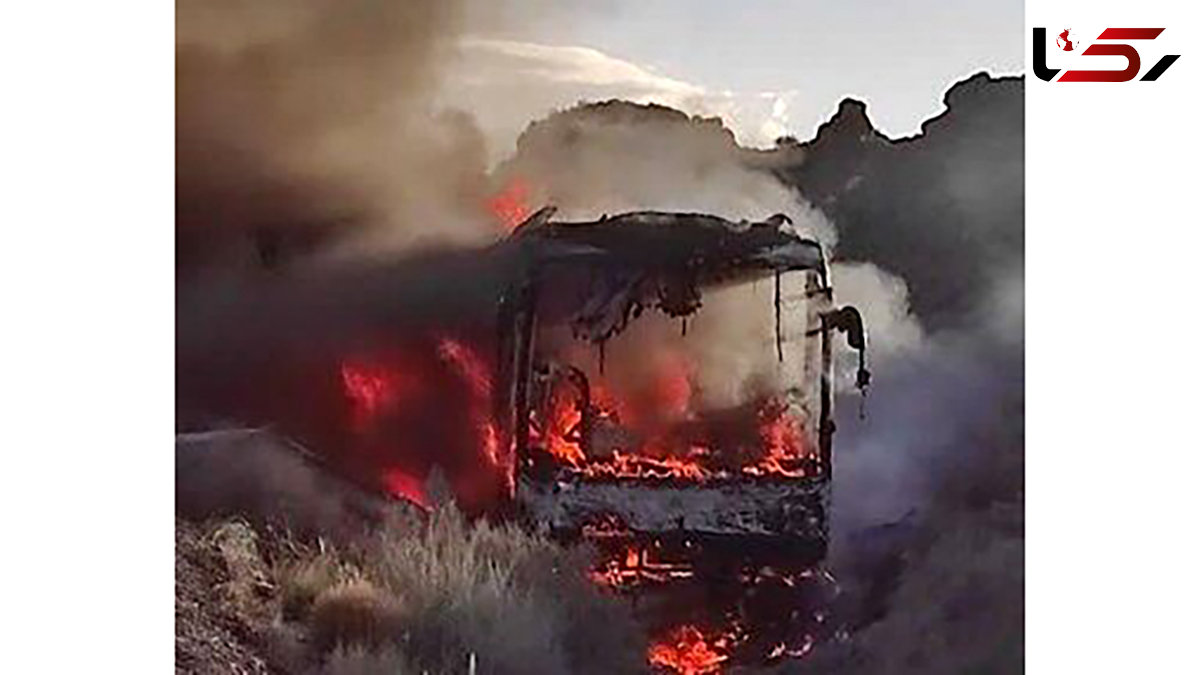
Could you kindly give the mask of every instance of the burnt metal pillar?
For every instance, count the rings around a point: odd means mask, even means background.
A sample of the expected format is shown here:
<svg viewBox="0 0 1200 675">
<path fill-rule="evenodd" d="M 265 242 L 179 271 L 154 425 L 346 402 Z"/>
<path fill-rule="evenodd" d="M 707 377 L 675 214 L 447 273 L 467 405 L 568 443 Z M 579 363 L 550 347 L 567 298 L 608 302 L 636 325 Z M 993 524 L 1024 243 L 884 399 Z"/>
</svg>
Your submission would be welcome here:
<svg viewBox="0 0 1200 675">
<path fill-rule="evenodd" d="M 775 331 L 775 340 L 778 362 L 783 362 L 782 308 L 781 307 L 782 299 L 781 282 L 782 270 L 776 269 L 774 275 L 774 309 Z"/>
<path fill-rule="evenodd" d="M 574 383 L 578 391 L 578 397 L 576 401 L 576 405 L 581 414 L 579 426 L 579 445 L 585 456 L 591 456 L 591 442 L 594 411 L 591 402 L 591 390 L 589 381 L 585 373 L 580 369 L 574 366 L 566 366 L 569 380 Z"/>
<path fill-rule="evenodd" d="M 823 314 L 820 317 L 821 363 L 819 393 L 820 400 L 819 443 L 820 461 L 826 478 L 831 480 L 833 471 L 832 458 L 832 439 L 835 429 L 835 424 L 832 418 L 832 358 L 831 329 L 827 316 Z"/>
<path fill-rule="evenodd" d="M 513 408 L 515 412 L 514 427 L 514 457 L 513 466 L 527 455 L 529 442 L 530 390 L 536 335 L 538 290 L 539 282 L 536 278 L 529 278 L 519 291 L 515 314 L 515 367 L 513 375 Z"/>
</svg>

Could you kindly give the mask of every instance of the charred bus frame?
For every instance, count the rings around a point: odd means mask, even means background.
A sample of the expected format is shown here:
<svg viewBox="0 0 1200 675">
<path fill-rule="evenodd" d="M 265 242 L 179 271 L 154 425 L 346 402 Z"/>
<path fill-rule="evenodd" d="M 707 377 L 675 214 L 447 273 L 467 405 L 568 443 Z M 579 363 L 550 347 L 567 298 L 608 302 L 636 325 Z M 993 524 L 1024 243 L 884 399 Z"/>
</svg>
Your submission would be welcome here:
<svg viewBox="0 0 1200 675">
<path fill-rule="evenodd" d="M 852 307 L 835 308 L 824 255 L 818 242 L 796 234 L 782 214 L 760 222 L 732 222 L 715 216 L 687 213 L 635 212 L 588 222 L 553 222 L 553 209 L 543 209 L 521 225 L 507 242 L 517 248 L 520 270 L 502 298 L 498 323 L 498 383 L 495 415 L 510 442 L 510 485 L 518 508 L 540 528 L 565 539 L 580 536 L 598 523 L 618 523 L 624 538 L 646 539 L 671 548 L 732 548 L 747 556 L 782 555 L 792 559 L 816 560 L 824 556 L 828 545 L 828 513 L 833 465 L 833 421 L 832 332 L 845 331 L 851 346 L 860 352 L 858 386 L 865 388 L 868 377 L 864 361 L 865 337 L 860 314 Z M 786 359 L 781 318 L 782 275 L 797 271 L 808 272 L 804 293 L 809 306 L 805 339 L 819 339 L 816 441 L 819 455 L 815 471 L 802 477 L 731 475 L 697 482 L 662 479 L 586 477 L 540 462 L 531 429 L 532 393 L 540 364 L 537 349 L 538 325 L 570 323 L 575 334 L 596 344 L 602 368 L 605 343 L 650 306 L 684 322 L 698 307 L 704 289 L 774 279 L 775 348 L 780 362 Z M 578 274 L 582 270 L 597 283 L 586 299 L 564 308 L 546 300 L 566 274 Z M 581 444 L 590 443 L 591 403 L 587 377 L 576 369 L 573 375 L 582 399 Z"/>
</svg>

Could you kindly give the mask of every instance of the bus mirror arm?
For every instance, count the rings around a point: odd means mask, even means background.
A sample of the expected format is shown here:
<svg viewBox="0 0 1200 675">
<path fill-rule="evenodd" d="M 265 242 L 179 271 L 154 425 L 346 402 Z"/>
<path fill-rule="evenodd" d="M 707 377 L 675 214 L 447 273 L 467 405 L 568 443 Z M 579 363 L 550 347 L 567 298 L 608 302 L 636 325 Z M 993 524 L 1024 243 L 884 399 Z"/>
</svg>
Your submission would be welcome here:
<svg viewBox="0 0 1200 675">
<path fill-rule="evenodd" d="M 856 375 L 856 387 L 864 397 L 870 382 L 870 373 L 866 366 L 866 336 L 863 319 L 860 312 L 855 307 L 847 305 L 824 315 L 826 328 L 845 332 L 847 336 L 847 344 L 859 353 L 859 365 Z"/>
</svg>

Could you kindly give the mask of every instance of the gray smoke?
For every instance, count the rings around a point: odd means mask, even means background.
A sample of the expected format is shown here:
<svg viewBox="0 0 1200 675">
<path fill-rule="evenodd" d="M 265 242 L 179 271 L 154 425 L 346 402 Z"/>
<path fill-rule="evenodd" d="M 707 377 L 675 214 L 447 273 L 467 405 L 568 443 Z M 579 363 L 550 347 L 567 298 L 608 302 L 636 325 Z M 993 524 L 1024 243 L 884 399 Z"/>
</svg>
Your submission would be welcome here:
<svg viewBox="0 0 1200 675">
<path fill-rule="evenodd" d="M 1020 666 L 1023 533 L 1023 90 L 1019 78 L 993 78 L 980 74 L 952 87 L 945 98 L 949 111 L 925 124 L 919 137 L 892 142 L 871 128 L 862 104 L 848 100 L 812 141 L 783 140 L 774 151 L 758 152 L 739 147 L 719 121 L 694 118 L 669 109 L 618 102 L 582 105 L 531 125 L 497 175 L 526 179 L 541 198 L 583 218 L 630 208 L 706 210 L 737 219 L 783 212 L 833 250 L 833 275 L 838 303 L 855 304 L 865 313 L 874 383 L 861 420 L 857 396 L 839 396 L 835 448 L 833 569 L 845 588 L 838 619 L 850 632 L 850 640 L 824 646 L 803 672 L 962 672 L 975 669 L 1009 672 Z M 768 307 L 748 287 L 726 305 L 716 298 L 697 314 L 695 338 L 699 363 L 735 383 L 773 365 L 752 334 L 756 321 L 769 321 Z M 838 361 L 839 382 L 844 385 L 853 363 Z M 714 318 L 719 330 L 703 334 L 704 319 Z"/>
<path fill-rule="evenodd" d="M 762 220 L 780 212 L 790 217 L 797 232 L 818 240 L 829 250 L 835 250 L 838 234 L 834 224 L 805 198 L 802 190 L 757 167 L 760 153 L 741 147 L 721 119 L 692 116 L 664 106 L 616 100 L 580 105 L 530 124 L 518 140 L 516 153 L 498 166 L 493 178 L 499 186 L 516 180 L 528 186 L 531 203 L 555 205 L 564 219 L 586 220 L 632 210 L 704 212 L 735 220 Z M 680 360 L 690 365 L 702 404 L 722 406 L 746 401 L 748 394 L 764 387 L 780 391 L 795 374 L 778 363 L 773 345 L 774 317 L 771 284 L 765 283 L 707 293 L 684 338 L 678 323 L 653 313 L 636 323 L 609 346 L 613 368 L 606 378 L 617 383 L 655 372 L 654 359 Z M 885 360 L 921 341 L 921 328 L 909 313 L 904 281 L 867 263 L 833 266 L 839 301 L 856 303 L 878 327 L 884 347 L 877 356 Z M 621 370 L 622 355 L 633 361 L 629 368 Z M 796 321 L 788 319 L 792 332 L 803 330 Z"/>
<path fill-rule="evenodd" d="M 263 0 L 258 2 L 179 0 L 177 6 L 176 74 L 177 228 L 180 263 L 208 262 L 217 254 L 227 264 L 233 251 L 254 247 L 287 250 L 330 239 L 368 239 L 371 250 L 389 250 L 429 240 L 477 241 L 485 227 L 482 207 L 486 166 L 484 142 L 469 114 L 438 109 L 434 102 L 448 52 L 463 28 L 463 3 L 458 0 L 310 0 Z"/>
<path fill-rule="evenodd" d="M 902 357 L 878 364 L 865 420 L 858 420 L 854 406 L 840 400 L 835 457 L 834 543 L 831 564 L 845 591 L 839 613 L 849 639 L 825 645 L 808 662 L 784 668 L 785 672 L 902 673 L 1019 672 L 1023 669 L 1024 487 L 1023 81 L 1019 78 L 993 78 L 980 74 L 955 85 L 946 94 L 947 113 L 925 123 L 922 136 L 892 143 L 870 128 L 861 105 L 846 101 L 816 139 L 803 145 L 808 164 L 777 168 L 777 175 L 805 185 L 839 228 L 843 255 L 872 262 L 905 278 L 927 337 Z"/>
</svg>

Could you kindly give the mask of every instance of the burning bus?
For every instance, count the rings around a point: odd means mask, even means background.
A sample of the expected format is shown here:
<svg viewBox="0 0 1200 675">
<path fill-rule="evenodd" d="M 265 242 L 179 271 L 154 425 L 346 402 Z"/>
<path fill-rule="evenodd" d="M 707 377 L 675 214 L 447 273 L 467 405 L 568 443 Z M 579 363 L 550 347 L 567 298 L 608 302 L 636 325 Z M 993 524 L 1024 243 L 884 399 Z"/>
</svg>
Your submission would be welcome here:
<svg viewBox="0 0 1200 675">
<path fill-rule="evenodd" d="M 516 228 L 509 241 L 523 252 L 520 270 L 502 298 L 499 310 L 495 415 L 510 441 L 509 486 L 518 511 L 531 525 L 563 541 L 587 541 L 604 555 L 595 580 L 622 589 L 677 583 L 700 585 L 706 609 L 739 616 L 721 619 L 720 650 L 704 643 L 700 629 L 685 624 L 681 646 L 660 646 L 664 666 L 675 667 L 668 654 L 701 652 L 726 659 L 732 644 L 747 642 L 746 593 L 731 587 L 760 584 L 766 576 L 792 589 L 826 554 L 833 457 L 833 354 L 835 334 L 842 333 L 858 354 L 857 387 L 866 390 L 864 325 L 856 308 L 836 307 L 821 245 L 797 234 L 782 214 L 760 222 L 732 222 L 708 214 L 635 212 L 588 222 L 555 222 L 546 208 Z M 747 321 L 736 349 L 753 352 L 757 364 L 771 364 L 739 383 L 740 392 L 724 401 L 698 390 L 697 372 L 705 356 L 687 352 L 689 330 L 698 331 L 708 301 L 739 304 L 737 312 L 720 311 L 717 321 Z M 785 617 L 774 635 L 755 626 L 757 657 L 778 656 L 811 643 L 811 630 L 793 627 Z M 659 607 L 662 622 L 680 624 L 680 610 Z M 771 321 L 753 321 L 756 300 Z M 702 335 L 692 338 L 709 351 L 715 346 Z M 638 323 L 656 324 L 639 332 Z M 713 602 L 724 593 L 730 602 Z"/>
<path fill-rule="evenodd" d="M 836 306 L 821 245 L 798 234 L 782 214 L 757 223 L 692 213 L 632 212 L 585 222 L 558 221 L 549 207 L 527 218 L 496 245 L 307 276 L 301 269 L 283 283 L 262 283 L 258 295 L 241 294 L 242 315 L 221 305 L 223 320 L 204 320 L 203 344 L 227 345 L 234 334 L 246 348 L 220 351 L 220 362 L 203 350 L 185 349 L 180 369 L 190 399 L 271 427 L 312 449 L 310 459 L 374 493 L 428 505 L 434 468 L 447 480 L 455 501 L 472 515 L 504 513 L 562 542 L 585 542 L 600 554 L 593 580 L 635 597 L 650 635 L 660 639 L 650 660 L 680 672 L 705 672 L 713 663 L 797 655 L 814 642 L 822 599 L 831 581 L 818 567 L 828 548 L 830 491 L 833 468 L 834 347 L 842 335 L 858 355 L 857 386 L 868 384 L 863 323 L 855 308 Z M 272 322 L 250 320 L 270 306 Z"/>
<path fill-rule="evenodd" d="M 702 214 L 635 212 L 587 223 L 550 222 L 551 210 L 532 216 L 512 237 L 528 251 L 523 270 L 501 301 L 496 415 L 512 438 L 513 482 L 517 503 L 537 525 L 560 536 L 580 535 L 603 523 L 664 542 L 722 545 L 727 539 L 743 550 L 788 548 L 791 556 L 822 558 L 827 542 L 827 510 L 832 469 L 832 336 L 841 330 L 860 355 L 858 386 L 867 386 L 864 329 L 858 312 L 852 306 L 836 309 L 820 244 L 797 235 L 782 214 L 762 222 L 736 223 Z M 696 407 L 688 372 L 669 373 L 649 382 L 650 396 L 626 390 L 611 376 L 610 348 L 650 309 L 678 323 L 678 340 L 687 341 L 688 321 L 702 311 L 705 293 L 768 280 L 773 324 L 772 335 L 753 346 L 770 348 L 778 376 L 728 408 Z M 644 350 L 674 351 L 672 344 L 639 343 L 638 369 L 647 368 Z"/>
</svg>

